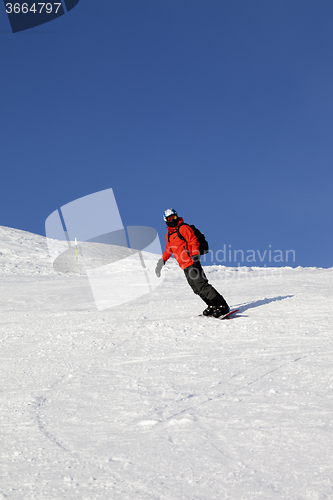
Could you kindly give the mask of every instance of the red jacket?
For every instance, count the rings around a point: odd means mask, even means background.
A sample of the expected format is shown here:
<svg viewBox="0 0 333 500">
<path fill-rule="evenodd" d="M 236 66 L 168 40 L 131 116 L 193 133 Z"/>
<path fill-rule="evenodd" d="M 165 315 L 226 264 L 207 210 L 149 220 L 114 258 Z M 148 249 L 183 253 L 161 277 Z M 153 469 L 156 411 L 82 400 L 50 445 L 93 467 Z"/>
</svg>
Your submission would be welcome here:
<svg viewBox="0 0 333 500">
<path fill-rule="evenodd" d="M 183 225 L 178 229 L 180 233 L 185 239 L 185 241 L 178 237 L 177 228 L 183 222 L 183 218 L 179 218 L 179 221 L 177 227 L 169 228 L 166 237 L 166 248 L 162 257 L 165 262 L 170 258 L 172 254 L 173 254 L 182 270 L 193 264 L 192 255 L 200 255 L 199 250 L 199 243 L 192 229 L 187 225 Z"/>
</svg>

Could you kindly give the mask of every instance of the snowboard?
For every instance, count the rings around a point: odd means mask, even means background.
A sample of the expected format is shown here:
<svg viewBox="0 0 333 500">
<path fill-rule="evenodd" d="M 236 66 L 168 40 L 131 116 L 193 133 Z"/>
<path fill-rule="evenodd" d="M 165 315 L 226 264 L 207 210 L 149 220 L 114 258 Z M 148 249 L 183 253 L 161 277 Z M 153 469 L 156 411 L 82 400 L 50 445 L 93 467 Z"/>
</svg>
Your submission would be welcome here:
<svg viewBox="0 0 333 500">
<path fill-rule="evenodd" d="M 232 315 L 238 312 L 240 310 L 238 309 L 233 309 L 235 310 L 230 310 L 228 313 L 217 318 L 216 318 L 213 316 L 206 316 L 204 317 L 211 318 L 221 320 L 228 318 Z M 202 314 L 198 315 L 201 316 L 205 316 Z"/>
</svg>

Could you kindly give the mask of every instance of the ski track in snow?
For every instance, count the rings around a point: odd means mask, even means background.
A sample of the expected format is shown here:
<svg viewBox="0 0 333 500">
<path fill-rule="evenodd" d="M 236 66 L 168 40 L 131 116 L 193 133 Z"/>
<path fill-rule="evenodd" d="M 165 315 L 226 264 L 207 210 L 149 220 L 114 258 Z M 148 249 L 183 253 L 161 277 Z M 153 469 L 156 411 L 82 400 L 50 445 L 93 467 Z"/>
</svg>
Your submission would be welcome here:
<svg viewBox="0 0 333 500">
<path fill-rule="evenodd" d="M 0 227 L 0 270 L 2 281 L 0 331 L 0 444 L 0 499 L 42 500 L 46 499 L 147 500 L 252 500 L 256 499 L 319 500 L 333 499 L 333 468 L 332 285 L 333 269 L 245 268 L 205 267 L 209 280 L 239 312 L 236 317 L 221 321 L 197 316 L 205 306 L 190 290 L 181 271 L 174 262 L 163 268 L 166 278 L 159 288 L 133 302 L 100 312 L 96 310 L 85 274 L 59 274 L 52 269 L 47 257 L 45 238 L 22 231 Z"/>
</svg>

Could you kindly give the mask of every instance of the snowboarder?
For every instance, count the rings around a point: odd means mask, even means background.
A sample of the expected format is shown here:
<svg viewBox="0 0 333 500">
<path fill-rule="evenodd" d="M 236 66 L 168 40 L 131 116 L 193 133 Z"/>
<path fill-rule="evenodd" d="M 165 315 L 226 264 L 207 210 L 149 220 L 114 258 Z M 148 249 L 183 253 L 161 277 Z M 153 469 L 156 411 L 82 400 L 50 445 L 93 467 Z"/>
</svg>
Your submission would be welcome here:
<svg viewBox="0 0 333 500">
<path fill-rule="evenodd" d="M 200 296 L 203 301 L 207 304 L 207 308 L 202 312 L 206 316 L 210 316 L 219 317 L 228 313 L 230 309 L 225 300 L 209 282 L 202 268 L 200 261 L 199 242 L 190 226 L 184 223 L 183 218 L 178 216 L 176 210 L 172 209 L 167 209 L 164 213 L 163 217 L 168 227 L 168 231 L 166 237 L 166 248 L 161 258 L 158 262 L 155 271 L 157 277 L 160 277 L 162 268 L 166 262 L 173 254 L 179 265 L 184 271 L 186 278 L 194 293 Z M 180 234 L 184 239 L 180 238 Z"/>
</svg>

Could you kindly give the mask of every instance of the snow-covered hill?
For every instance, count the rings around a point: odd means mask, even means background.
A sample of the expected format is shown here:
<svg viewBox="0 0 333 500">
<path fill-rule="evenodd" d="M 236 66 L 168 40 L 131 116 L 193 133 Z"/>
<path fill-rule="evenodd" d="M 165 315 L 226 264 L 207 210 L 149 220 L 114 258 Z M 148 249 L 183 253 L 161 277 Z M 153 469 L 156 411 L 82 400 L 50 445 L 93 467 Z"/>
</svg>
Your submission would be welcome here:
<svg viewBox="0 0 333 500">
<path fill-rule="evenodd" d="M 48 274 L 52 273 L 52 267 L 48 255 L 46 239 L 45 237 L 16 229 L 0 226 L 0 275 L 9 274 L 31 275 L 44 274 Z"/>
<path fill-rule="evenodd" d="M 53 499 L 134 500 L 251 500 L 257 499 L 300 500 L 333 498 L 333 358 L 332 351 L 333 269 L 276 269 L 206 267 L 208 277 L 232 306 L 240 307 L 240 315 L 226 321 L 197 317 L 204 305 L 190 290 L 175 262 L 165 265 L 165 281 L 152 292 L 132 302 L 100 312 L 96 310 L 87 276 L 82 273 L 61 274 L 54 269 L 48 259 L 45 238 L 21 231 L 0 227 L 1 318 L 0 323 L 1 360 L 0 365 L 0 499 L 45 500 Z"/>
</svg>

